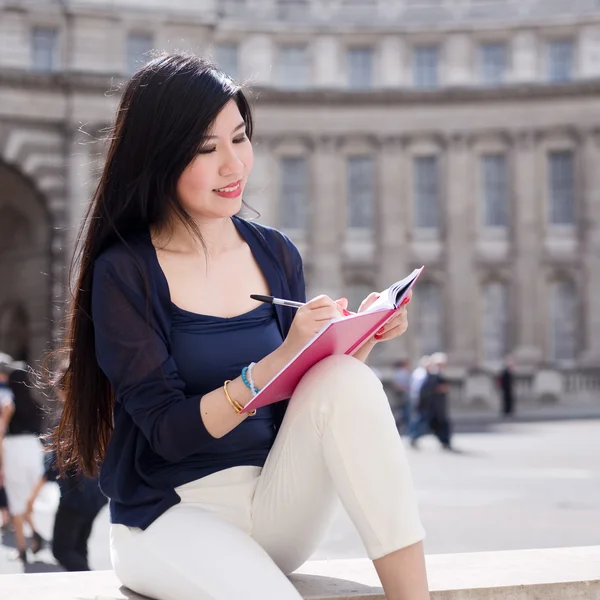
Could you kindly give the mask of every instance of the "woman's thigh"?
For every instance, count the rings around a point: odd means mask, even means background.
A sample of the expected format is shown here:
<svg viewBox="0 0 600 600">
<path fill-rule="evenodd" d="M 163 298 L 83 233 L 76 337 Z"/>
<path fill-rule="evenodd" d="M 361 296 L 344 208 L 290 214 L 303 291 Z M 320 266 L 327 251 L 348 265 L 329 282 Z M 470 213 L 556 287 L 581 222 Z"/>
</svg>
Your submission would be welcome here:
<svg viewBox="0 0 600 600">
<path fill-rule="evenodd" d="M 351 434 L 351 429 L 333 431 L 329 427 L 332 404 L 343 403 L 342 410 L 357 411 L 354 395 L 369 397 L 374 393 L 382 393 L 381 384 L 369 367 L 349 356 L 333 356 L 322 361 L 308 372 L 295 390 L 280 431 L 259 479 L 253 503 L 252 526 L 252 537 L 260 543 L 285 573 L 293 572 L 312 555 L 328 530 L 337 501 L 337 492 L 333 477 L 331 461 L 324 446 L 324 437 Z M 397 434 L 390 415 L 393 430 Z M 360 440 L 353 439 L 359 445 Z"/>
<path fill-rule="evenodd" d="M 268 597 L 283 600 L 300 600 L 300 596 L 286 576 L 281 572 L 262 547 L 241 529 L 200 508 L 180 503 L 167 511 L 145 530 L 117 525 L 111 527 L 111 557 L 116 574 L 123 584 L 134 591 L 159 600 L 263 600 Z"/>
</svg>

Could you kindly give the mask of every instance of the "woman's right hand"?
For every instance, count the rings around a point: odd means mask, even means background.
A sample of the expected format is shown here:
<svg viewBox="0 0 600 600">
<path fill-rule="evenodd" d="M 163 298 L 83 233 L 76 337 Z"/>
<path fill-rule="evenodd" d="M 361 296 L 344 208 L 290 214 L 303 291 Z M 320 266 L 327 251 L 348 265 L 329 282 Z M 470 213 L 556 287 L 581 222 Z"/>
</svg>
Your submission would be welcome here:
<svg viewBox="0 0 600 600">
<path fill-rule="evenodd" d="M 321 295 L 314 298 L 298 309 L 294 318 L 289 332 L 281 347 L 290 361 L 322 328 L 331 320 L 344 315 L 344 309 L 341 305 L 344 299 L 335 301 L 326 295 Z"/>
</svg>

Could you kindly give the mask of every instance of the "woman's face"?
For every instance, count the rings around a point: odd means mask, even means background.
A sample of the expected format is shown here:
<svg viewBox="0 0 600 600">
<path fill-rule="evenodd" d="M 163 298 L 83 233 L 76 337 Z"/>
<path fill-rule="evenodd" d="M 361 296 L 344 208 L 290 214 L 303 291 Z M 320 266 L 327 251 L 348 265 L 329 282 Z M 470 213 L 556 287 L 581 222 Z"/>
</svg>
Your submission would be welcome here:
<svg viewBox="0 0 600 600">
<path fill-rule="evenodd" d="M 198 154 L 184 170 L 177 184 L 177 191 L 180 203 L 192 218 L 201 219 L 212 219 L 229 217 L 239 212 L 242 204 L 242 194 L 253 164 L 253 152 L 251 143 L 245 132 L 245 123 L 235 102 L 231 100 L 222 110 L 217 117 L 213 127 L 208 133 L 208 137 L 200 149 Z"/>
</svg>

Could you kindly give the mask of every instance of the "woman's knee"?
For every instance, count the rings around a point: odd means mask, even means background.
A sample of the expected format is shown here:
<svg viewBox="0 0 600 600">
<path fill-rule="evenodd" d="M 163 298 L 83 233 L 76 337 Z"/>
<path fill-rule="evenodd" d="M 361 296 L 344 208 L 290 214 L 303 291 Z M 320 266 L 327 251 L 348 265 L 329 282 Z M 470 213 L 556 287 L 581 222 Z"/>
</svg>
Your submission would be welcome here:
<svg viewBox="0 0 600 600">
<path fill-rule="evenodd" d="M 322 360 L 309 370 L 302 379 L 296 391 L 300 395 L 315 399 L 319 403 L 333 403 L 342 402 L 347 404 L 379 401 L 389 404 L 381 382 L 375 373 L 363 362 L 351 356 L 343 355 L 333 355 Z"/>
</svg>

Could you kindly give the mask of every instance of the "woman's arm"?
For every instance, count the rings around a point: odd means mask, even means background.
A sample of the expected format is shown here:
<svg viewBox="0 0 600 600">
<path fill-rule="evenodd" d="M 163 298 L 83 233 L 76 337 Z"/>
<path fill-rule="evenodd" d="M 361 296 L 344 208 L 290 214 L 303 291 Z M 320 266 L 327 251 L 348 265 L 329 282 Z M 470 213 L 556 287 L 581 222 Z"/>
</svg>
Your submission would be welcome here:
<svg viewBox="0 0 600 600">
<path fill-rule="evenodd" d="M 147 439 L 153 451 L 171 462 L 178 462 L 193 454 L 200 452 L 216 438 L 221 437 L 241 423 L 247 417 L 238 415 L 227 400 L 222 386 L 202 397 L 186 395 L 184 382 L 180 378 L 176 364 L 170 353 L 165 323 L 161 322 L 161 307 L 148 301 L 144 293 L 145 285 L 138 270 L 126 264 L 97 261 L 95 265 L 92 293 L 92 316 L 94 325 L 96 356 L 99 366 L 110 381 L 118 403 L 128 414 Z M 254 370 L 254 379 L 259 388 L 265 385 L 314 335 L 325 323 L 339 314 L 338 306 L 326 296 L 318 296 L 297 311 L 290 331 L 281 347 L 258 363 Z M 251 394 L 238 376 L 228 387 L 229 395 L 244 406 L 251 400 Z"/>
</svg>

